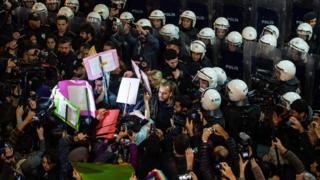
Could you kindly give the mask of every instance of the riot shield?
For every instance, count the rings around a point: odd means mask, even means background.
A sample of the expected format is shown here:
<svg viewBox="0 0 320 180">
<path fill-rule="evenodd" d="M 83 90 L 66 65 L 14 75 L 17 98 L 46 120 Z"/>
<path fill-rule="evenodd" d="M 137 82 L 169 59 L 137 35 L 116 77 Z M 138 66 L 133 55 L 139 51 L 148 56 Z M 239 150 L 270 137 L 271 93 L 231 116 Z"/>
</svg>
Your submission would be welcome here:
<svg viewBox="0 0 320 180">
<path fill-rule="evenodd" d="M 75 16 L 72 20 L 70 24 L 71 24 L 70 29 L 71 31 L 77 34 L 79 34 L 79 30 L 82 24 L 84 24 L 86 21 L 87 20 L 83 17 L 81 17 Z"/>
<path fill-rule="evenodd" d="M 244 61 L 243 68 L 244 66 L 244 80 L 248 85 L 250 90 L 251 90 L 248 96 L 250 102 L 255 104 L 259 104 L 267 119 L 270 119 L 272 116 L 272 111 L 270 107 L 274 107 L 276 100 L 274 97 L 274 90 L 278 87 L 278 83 L 275 76 L 274 69 L 275 64 L 281 60 L 281 50 L 271 46 L 261 43 L 250 41 L 246 41 L 244 44 L 244 51 L 243 55 Z"/>
<path fill-rule="evenodd" d="M 237 31 L 241 32 L 243 27 L 249 23 L 250 25 L 250 22 L 244 22 L 244 20 L 249 21 L 251 21 L 248 14 L 250 14 L 250 10 L 252 9 L 249 0 L 216 0 L 216 3 L 215 3 L 213 8 L 216 13 L 214 18 L 213 16 L 213 20 L 218 17 L 225 17 L 229 20 L 230 26 L 229 31 Z"/>
<path fill-rule="evenodd" d="M 313 109 L 320 110 L 320 56 L 318 55 L 314 55 L 312 56 L 313 58 L 315 67 L 314 80 L 313 94 L 312 95 L 313 103 L 312 105 Z"/>
<path fill-rule="evenodd" d="M 160 3 L 160 9 L 165 13 L 166 19 L 166 24 L 178 24 L 180 12 L 180 7 L 181 7 L 179 2 L 178 1 L 166 0 L 161 0 Z"/>
<path fill-rule="evenodd" d="M 257 84 L 264 85 L 260 83 L 267 83 L 272 84 L 274 81 L 274 77 L 273 79 L 274 73 L 273 74 L 274 69 L 274 65 L 281 60 L 281 50 L 276 48 L 275 47 L 260 43 L 257 42 L 247 41 L 244 43 L 243 54 L 243 63 L 244 77 L 244 81 L 250 86 L 256 86 Z M 254 87 L 257 88 L 261 88 L 259 87 Z"/>
<path fill-rule="evenodd" d="M 30 15 L 31 11 L 31 9 L 29 8 L 21 7 L 17 7 L 15 11 L 17 19 L 17 23 L 19 28 L 22 28 L 27 20 L 28 20 L 28 16 Z"/>
<path fill-rule="evenodd" d="M 127 1 L 126 8 L 132 13 L 135 18 L 135 20 L 138 20 L 142 18 L 148 17 L 149 13 L 148 15 L 149 11 L 148 13 L 145 3 L 145 0 L 130 0 L 132 1 Z"/>
<path fill-rule="evenodd" d="M 188 6 L 187 4 L 188 9 L 192 10 L 196 15 L 197 19 L 196 26 L 196 28 L 200 30 L 201 29 L 205 27 L 212 27 L 209 24 L 209 10 L 208 12 L 209 7 L 206 5 L 209 3 L 205 2 L 193 1 L 192 2 L 188 2 Z"/>
<path fill-rule="evenodd" d="M 228 77 L 232 79 L 243 79 L 243 55 L 241 50 L 234 51 L 230 51 L 227 46 L 223 46 L 225 47 L 222 47 L 221 56 L 220 67 L 224 69 Z"/>
<path fill-rule="evenodd" d="M 280 32 L 280 35 L 278 39 L 278 44 L 282 45 L 284 41 L 286 33 L 287 12 L 287 1 L 285 0 L 277 1 L 279 0 L 258 0 L 260 1 L 255 1 L 255 11 L 256 25 L 258 34 L 261 34 L 262 31 L 265 26 L 269 25 L 273 25 L 277 26 Z"/>
<path fill-rule="evenodd" d="M 318 59 L 318 56 L 307 54 L 302 54 L 297 51 L 290 48 L 283 48 L 282 51 L 282 59 L 290 60 L 291 61 L 295 64 L 296 68 L 296 76 L 300 82 L 300 88 L 301 92 L 300 95 L 310 104 L 314 103 L 313 102 L 313 96 L 315 83 L 314 78 L 315 80 L 315 73 L 316 65 L 318 64 L 315 64 Z"/>
<path fill-rule="evenodd" d="M 48 20 L 47 18 L 48 22 L 47 20 L 49 26 L 52 28 L 52 27 L 55 28 L 56 28 L 56 14 L 58 13 L 54 12 L 50 12 L 49 10 L 48 15 Z"/>
<path fill-rule="evenodd" d="M 303 0 L 294 0 L 296 1 L 292 1 L 290 5 L 292 10 L 291 13 L 292 13 L 291 18 L 292 22 L 291 23 L 291 35 L 296 35 L 296 29 L 300 23 L 301 24 L 303 21 L 303 16 L 307 13 L 313 11 L 318 11 L 319 5 L 319 4 L 318 0 L 307 0 L 309 1 Z"/>
</svg>

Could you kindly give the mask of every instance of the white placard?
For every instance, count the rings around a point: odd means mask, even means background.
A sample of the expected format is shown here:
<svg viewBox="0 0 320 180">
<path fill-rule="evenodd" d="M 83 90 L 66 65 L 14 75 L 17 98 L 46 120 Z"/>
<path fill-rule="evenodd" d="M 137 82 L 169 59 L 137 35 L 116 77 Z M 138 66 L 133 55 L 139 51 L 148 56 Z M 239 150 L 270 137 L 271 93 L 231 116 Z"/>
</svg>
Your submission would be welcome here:
<svg viewBox="0 0 320 180">
<path fill-rule="evenodd" d="M 136 78 L 122 78 L 122 80 L 119 89 L 117 97 L 117 101 L 118 103 L 133 104 L 131 105 L 136 104 L 136 101 L 140 82 L 140 79 Z"/>
</svg>

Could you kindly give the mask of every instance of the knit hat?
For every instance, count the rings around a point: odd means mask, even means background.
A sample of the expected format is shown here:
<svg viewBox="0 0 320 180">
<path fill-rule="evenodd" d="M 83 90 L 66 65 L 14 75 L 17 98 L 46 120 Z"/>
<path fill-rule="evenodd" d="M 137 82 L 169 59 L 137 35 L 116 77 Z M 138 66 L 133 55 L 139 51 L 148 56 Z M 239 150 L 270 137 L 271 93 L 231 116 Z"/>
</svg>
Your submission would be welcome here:
<svg viewBox="0 0 320 180">
<path fill-rule="evenodd" d="M 312 11 L 307 13 L 303 16 L 303 20 L 305 21 L 309 21 L 316 18 L 317 16 L 315 12 Z"/>
</svg>

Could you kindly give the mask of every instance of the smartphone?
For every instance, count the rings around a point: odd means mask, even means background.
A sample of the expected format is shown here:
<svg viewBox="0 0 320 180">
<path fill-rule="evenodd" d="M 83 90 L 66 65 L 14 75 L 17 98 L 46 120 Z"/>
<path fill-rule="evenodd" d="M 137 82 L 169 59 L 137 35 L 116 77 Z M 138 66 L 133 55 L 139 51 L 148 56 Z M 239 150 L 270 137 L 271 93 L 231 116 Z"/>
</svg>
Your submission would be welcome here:
<svg viewBox="0 0 320 180">
<path fill-rule="evenodd" d="M 286 123 L 288 127 L 291 127 L 292 123 L 292 121 L 293 120 L 289 119 L 288 120 Z"/>
</svg>

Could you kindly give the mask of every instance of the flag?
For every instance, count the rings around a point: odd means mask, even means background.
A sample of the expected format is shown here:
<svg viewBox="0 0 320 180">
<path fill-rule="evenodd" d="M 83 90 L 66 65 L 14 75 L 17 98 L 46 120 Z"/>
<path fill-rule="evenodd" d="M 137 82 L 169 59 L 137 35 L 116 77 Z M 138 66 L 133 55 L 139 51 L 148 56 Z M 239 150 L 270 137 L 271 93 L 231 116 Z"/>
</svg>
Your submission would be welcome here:
<svg viewBox="0 0 320 180">
<path fill-rule="evenodd" d="M 87 57 L 94 55 L 96 55 L 97 54 L 94 44 L 89 50 Z"/>
<path fill-rule="evenodd" d="M 103 164 L 89 163 L 73 162 L 72 165 L 79 173 L 82 179 L 83 180 L 94 180 L 94 179 L 98 180 L 102 179 L 119 180 L 126 180 L 130 179 L 131 176 L 134 171 L 132 167 L 129 165 L 121 165 Z"/>
</svg>

